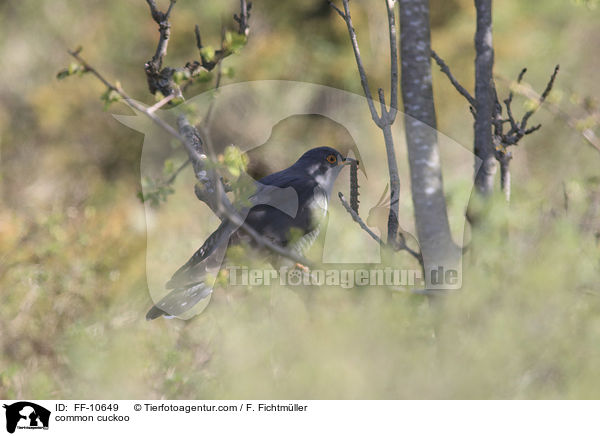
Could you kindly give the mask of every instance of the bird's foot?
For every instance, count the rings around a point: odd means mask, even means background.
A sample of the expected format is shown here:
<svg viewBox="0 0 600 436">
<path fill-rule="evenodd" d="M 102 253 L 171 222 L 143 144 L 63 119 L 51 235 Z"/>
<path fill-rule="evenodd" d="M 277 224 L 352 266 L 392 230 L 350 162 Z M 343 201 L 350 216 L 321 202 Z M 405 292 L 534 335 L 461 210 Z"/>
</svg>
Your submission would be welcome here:
<svg viewBox="0 0 600 436">
<path fill-rule="evenodd" d="M 305 273 L 309 273 L 310 271 L 309 267 L 306 266 L 299 263 L 296 263 L 295 266 L 295 268 L 299 269 Z"/>
</svg>

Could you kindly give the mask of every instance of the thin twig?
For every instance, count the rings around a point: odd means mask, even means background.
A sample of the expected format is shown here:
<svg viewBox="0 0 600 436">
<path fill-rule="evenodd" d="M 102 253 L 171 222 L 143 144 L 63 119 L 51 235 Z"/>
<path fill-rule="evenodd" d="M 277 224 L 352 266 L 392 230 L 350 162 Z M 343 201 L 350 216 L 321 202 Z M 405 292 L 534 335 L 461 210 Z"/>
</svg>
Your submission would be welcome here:
<svg viewBox="0 0 600 436">
<path fill-rule="evenodd" d="M 530 117 L 539 109 L 546 99 L 552 89 L 554 82 L 559 70 L 558 64 L 555 68 L 545 89 L 541 95 L 536 95 L 536 106 L 525 113 L 520 121 L 516 121 L 513 114 L 511 106 L 514 94 L 512 87 L 507 98 L 504 102 L 507 112 L 507 119 L 501 119 L 501 109 L 496 111 L 495 118 L 495 127 L 497 131 L 496 135 L 499 139 L 500 144 L 505 148 L 511 145 L 516 145 L 523 137 L 532 133 L 540 129 L 542 125 L 537 125 L 527 129 L 527 123 Z M 519 74 L 517 79 L 516 86 L 520 86 L 522 80 L 527 70 L 524 67 Z M 507 133 L 502 133 L 502 128 L 503 124 L 509 122 L 511 127 Z"/>
<path fill-rule="evenodd" d="M 438 56 L 434 50 L 431 50 L 431 55 L 434 59 L 442 71 L 448 78 L 457 91 L 466 98 L 470 105 L 474 108 L 476 107 L 476 101 L 471 95 L 456 79 L 451 72 L 449 68 L 442 58 Z"/>
<path fill-rule="evenodd" d="M 389 40 L 390 44 L 390 61 L 391 63 L 390 68 L 391 72 L 390 77 L 390 109 L 386 113 L 387 122 L 390 124 L 394 123 L 398 108 L 398 58 L 397 39 L 395 19 L 394 6 L 395 0 L 386 0 L 387 13 L 388 17 Z"/>
<path fill-rule="evenodd" d="M 344 12 L 335 6 L 332 1 L 329 1 L 329 5 L 343 18 L 347 26 L 348 31 L 353 49 L 362 87 L 371 113 L 372 118 L 377 125 L 380 126 L 382 122 L 382 117 L 379 116 L 375 107 L 362 60 L 357 39 L 356 31 L 353 26 L 349 10 L 348 0 L 343 0 Z"/>
<path fill-rule="evenodd" d="M 351 216 L 356 223 L 379 244 L 382 246 L 386 245 L 364 222 L 357 212 L 352 209 L 352 208 L 345 199 L 344 195 L 340 191 L 338 194 L 340 200 L 342 204 L 346 210 Z M 400 232 L 400 241 L 395 244 L 394 249 L 397 251 L 406 251 L 418 261 L 423 266 L 423 259 L 421 254 L 413 250 L 406 245 L 405 237 Z"/>
<path fill-rule="evenodd" d="M 248 35 L 249 31 L 249 27 L 248 22 L 250 15 L 250 11 L 253 3 L 249 3 L 245 0 L 240 0 L 240 15 L 234 14 L 234 20 L 239 24 L 238 33 L 241 35 Z"/>
<path fill-rule="evenodd" d="M 165 181 L 165 184 L 168 185 L 172 184 L 175 180 L 181 171 L 191 163 L 191 159 L 188 158 L 185 162 L 180 165 L 171 176 L 170 178 Z"/>
<path fill-rule="evenodd" d="M 554 84 L 554 82 L 559 71 L 559 65 L 556 65 L 554 70 L 550 78 L 549 82 L 548 82 L 544 91 L 538 100 L 537 105 L 526 113 L 523 117 L 521 123 L 521 128 L 525 129 L 528 120 L 537 110 L 543 103 L 549 94 Z"/>
<path fill-rule="evenodd" d="M 424 266 L 424 262 L 423 257 L 421 253 L 411 249 L 406 243 L 406 239 L 403 233 L 399 231 L 399 241 L 397 241 L 395 249 L 398 251 L 402 251 L 402 250 L 406 251 L 411 255 L 419 262 L 422 267 Z"/>
<path fill-rule="evenodd" d="M 355 222 L 359 224 L 361 228 L 371 236 L 375 241 L 381 245 L 385 245 L 381 238 L 374 233 L 364 222 L 358 214 L 352 208 L 347 202 L 343 194 L 340 191 L 338 194 L 340 200 L 342 204 L 346 210 L 351 216 Z"/>
<path fill-rule="evenodd" d="M 388 219 L 388 244 L 392 246 L 396 245 L 398 234 L 398 218 L 400 187 L 400 182 L 391 126 L 394 122 L 397 113 L 398 95 L 398 74 L 397 41 L 394 6 L 395 0 L 386 0 L 388 19 L 391 69 L 390 76 L 390 110 L 386 108 L 384 92 L 382 88 L 378 89 L 380 104 L 381 115 L 378 114 L 374 104 L 360 53 L 356 32 L 352 24 L 349 8 L 349 0 L 342 0 L 344 13 L 329 0 L 330 5 L 342 18 L 346 24 L 355 56 L 356 63 L 364 93 L 374 122 L 382 131 L 386 149 L 390 182 L 390 207 Z"/>
<path fill-rule="evenodd" d="M 600 139 L 592 129 L 588 128 L 581 130 L 577 128 L 579 120 L 564 110 L 558 105 L 551 101 L 545 101 L 545 107 L 555 116 L 561 119 L 570 127 L 580 132 L 583 137 L 591 147 L 600 153 Z M 541 97 L 530 85 L 521 83 L 513 87 L 514 91 L 530 99 L 539 101 Z M 501 76 L 497 77 L 505 83 L 511 83 L 511 80 Z"/>
<path fill-rule="evenodd" d="M 221 84 L 222 76 L 222 63 L 218 63 L 215 86 L 212 92 L 213 92 L 212 99 L 210 103 L 205 116 L 202 121 L 205 126 L 209 126 L 210 120 L 211 119 L 216 102 L 216 93 L 219 88 Z M 222 40 L 221 44 L 223 44 L 224 35 L 222 35 Z"/>
<path fill-rule="evenodd" d="M 154 122 L 170 134 L 179 140 L 183 144 L 191 158 L 194 160 L 206 159 L 206 156 L 198 155 L 196 151 L 189 147 L 184 137 L 183 137 L 171 126 L 153 113 L 148 111 L 148 109 L 133 99 L 122 89 L 120 85 L 114 85 L 107 80 L 107 79 L 94 68 L 89 65 L 80 55 L 80 50 L 73 51 L 69 50 L 68 53 L 78 61 L 83 66 L 85 71 L 90 73 L 98 79 L 109 89 L 118 93 L 131 108 L 145 114 L 147 116 Z"/>
<path fill-rule="evenodd" d="M 164 13 L 159 10 L 156 4 L 155 0 L 146 0 L 149 6 L 152 17 L 159 27 L 159 39 L 155 53 L 152 58 L 145 65 L 145 69 L 148 85 L 151 93 L 155 95 L 158 90 L 164 95 L 170 95 L 176 91 L 172 86 L 171 81 L 171 77 L 174 70 L 165 68 L 163 71 L 162 68 L 163 60 L 167 53 L 168 42 L 170 37 L 170 27 L 169 19 L 171 12 L 176 0 L 171 0 L 167 11 Z"/>
<path fill-rule="evenodd" d="M 169 95 L 165 97 L 152 106 L 148 108 L 148 112 L 152 113 L 161 108 L 169 102 L 174 98 L 175 98 L 175 94 L 169 94 Z"/>
<path fill-rule="evenodd" d="M 159 26 L 160 37 L 155 54 L 150 62 L 152 63 L 157 72 L 161 69 L 164 56 L 166 55 L 169 37 L 170 37 L 170 28 L 169 17 L 176 0 L 171 0 L 167 12 L 165 13 L 160 12 L 154 0 L 146 0 L 150 8 L 152 17 Z"/>
</svg>

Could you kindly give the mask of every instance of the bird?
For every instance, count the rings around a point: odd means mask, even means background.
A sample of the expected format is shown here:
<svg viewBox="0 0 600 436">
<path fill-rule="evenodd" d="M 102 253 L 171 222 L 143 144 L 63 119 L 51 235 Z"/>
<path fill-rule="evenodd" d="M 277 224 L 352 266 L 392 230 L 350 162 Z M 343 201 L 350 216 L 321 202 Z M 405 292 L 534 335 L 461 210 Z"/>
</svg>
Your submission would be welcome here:
<svg viewBox="0 0 600 436">
<path fill-rule="evenodd" d="M 293 189 L 293 191 L 282 191 L 289 197 L 290 192 L 298 197 L 294 214 L 277 207 L 277 201 L 262 200 L 247 210 L 244 223 L 264 238 L 271 242 L 302 256 L 317 239 L 326 215 L 333 185 L 344 166 L 358 161 L 344 156 L 333 147 L 323 146 L 307 150 L 292 166 L 262 178 L 257 183 L 258 189 L 268 196 L 276 188 Z M 153 306 L 146 314 L 146 320 L 152 320 L 163 316 L 167 318 L 180 316 L 212 293 L 211 279 L 215 270 L 220 270 L 222 264 L 226 264 L 233 247 L 242 246 L 260 250 L 257 244 L 244 229 L 225 217 L 218 227 L 206 240 L 203 244 L 173 275 L 165 286 L 170 292 Z M 262 257 L 274 264 L 284 260 L 262 248 Z"/>
</svg>

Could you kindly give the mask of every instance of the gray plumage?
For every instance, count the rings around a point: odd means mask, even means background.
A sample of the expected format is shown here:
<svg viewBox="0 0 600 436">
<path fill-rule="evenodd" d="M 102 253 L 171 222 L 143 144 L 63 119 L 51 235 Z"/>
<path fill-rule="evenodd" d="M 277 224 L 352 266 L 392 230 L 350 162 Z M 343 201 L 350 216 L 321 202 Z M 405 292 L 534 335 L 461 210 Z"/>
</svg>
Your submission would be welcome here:
<svg viewBox="0 0 600 436">
<path fill-rule="evenodd" d="M 258 190 L 253 197 L 259 201 L 248 210 L 244 222 L 262 236 L 272 242 L 302 255 L 314 242 L 318 236 L 323 219 L 326 215 L 329 199 L 333 185 L 344 164 L 350 163 L 351 159 L 344 159 L 339 152 L 329 147 L 320 147 L 307 151 L 291 167 L 260 179 L 257 184 Z M 228 220 L 224 220 L 185 264 L 178 269 L 166 284 L 166 288 L 173 290 L 153 306 L 147 314 L 146 319 L 150 320 L 162 316 L 178 316 L 188 311 L 212 292 L 212 287 L 206 283 L 207 273 L 216 274 L 226 258 L 227 248 L 241 244 L 248 244 L 254 247 L 255 243 L 246 233 Z M 272 263 L 278 261 L 269 254 L 267 254 Z M 292 233 L 299 237 L 291 240 Z M 298 198 L 289 199 L 294 195 Z"/>
</svg>

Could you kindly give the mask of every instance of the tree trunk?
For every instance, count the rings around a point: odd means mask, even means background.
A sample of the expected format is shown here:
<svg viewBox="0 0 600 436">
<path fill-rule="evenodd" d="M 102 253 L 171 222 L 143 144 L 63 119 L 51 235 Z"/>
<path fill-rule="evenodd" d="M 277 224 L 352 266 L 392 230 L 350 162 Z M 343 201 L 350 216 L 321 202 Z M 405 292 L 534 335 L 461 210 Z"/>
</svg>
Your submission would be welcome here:
<svg viewBox="0 0 600 436">
<path fill-rule="evenodd" d="M 475 182 L 476 192 L 486 197 L 493 193 L 495 176 L 497 168 L 492 137 L 492 123 L 493 107 L 495 103 L 493 87 L 493 73 L 494 55 L 492 41 L 492 0 L 475 0 L 477 23 L 475 38 L 476 59 L 475 64 L 475 92 L 476 108 L 474 135 L 474 152 L 477 158 L 481 160 L 481 165 L 477 171 L 477 161 L 475 165 Z"/>
<path fill-rule="evenodd" d="M 444 268 L 453 267 L 460 254 L 451 237 L 443 188 L 441 164 L 437 140 L 436 121 L 431 78 L 429 4 L 429 0 L 399 0 L 400 8 L 401 38 L 401 81 L 405 120 L 405 128 L 411 180 L 411 187 L 417 233 L 423 256 L 427 286 L 431 287 L 431 272 L 441 266 Z"/>
</svg>

